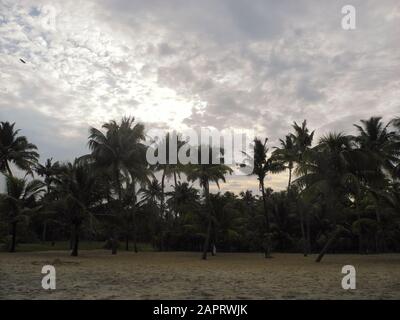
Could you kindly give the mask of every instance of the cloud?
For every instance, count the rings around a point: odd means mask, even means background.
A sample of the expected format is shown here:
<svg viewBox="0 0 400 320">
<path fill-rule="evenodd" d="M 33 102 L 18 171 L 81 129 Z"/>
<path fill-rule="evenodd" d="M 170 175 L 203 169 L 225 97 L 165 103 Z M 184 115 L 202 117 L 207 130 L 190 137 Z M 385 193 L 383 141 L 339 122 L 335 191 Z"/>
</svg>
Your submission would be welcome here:
<svg viewBox="0 0 400 320">
<path fill-rule="evenodd" d="M 400 102 L 399 91 L 400 45 L 397 32 L 400 22 L 400 5 L 397 0 L 371 1 L 353 0 L 357 15 L 357 30 L 345 31 L 341 28 L 341 8 L 347 1 L 317 2 L 309 0 L 294 1 L 236 0 L 176 0 L 166 1 L 112 0 L 86 1 L 79 4 L 72 0 L 58 0 L 22 1 L 0 0 L 0 117 L 16 122 L 39 147 L 44 155 L 68 160 L 85 150 L 88 125 L 100 126 L 104 121 L 130 114 L 150 126 L 182 129 L 201 126 L 254 129 L 259 136 L 269 136 L 271 148 L 290 130 L 292 122 L 307 119 L 310 127 L 322 133 L 328 130 L 352 130 L 352 123 L 375 114 L 390 118 L 398 113 Z M 283 175 L 276 175 L 270 182 L 274 188 L 285 188 Z M 253 179 L 248 176 L 248 182 L 239 182 L 256 190 Z M 227 187 L 238 181 L 231 177 Z M 21 64 L 20 57 L 28 63 Z"/>
</svg>

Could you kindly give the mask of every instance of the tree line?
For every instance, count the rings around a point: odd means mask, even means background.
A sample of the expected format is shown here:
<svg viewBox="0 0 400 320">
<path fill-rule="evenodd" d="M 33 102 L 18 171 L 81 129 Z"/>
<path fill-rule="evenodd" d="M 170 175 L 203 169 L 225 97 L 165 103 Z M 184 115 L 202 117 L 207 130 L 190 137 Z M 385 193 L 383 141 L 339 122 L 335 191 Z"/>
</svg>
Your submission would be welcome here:
<svg viewBox="0 0 400 320">
<path fill-rule="evenodd" d="M 308 129 L 306 120 L 300 124 L 294 122 L 290 133 L 280 140 L 280 146 L 269 147 L 267 138 L 254 138 L 253 151 L 240 166 L 253 163 L 251 175 L 258 180 L 260 195 L 254 195 L 249 189 L 239 193 L 210 193 L 210 185 L 219 186 L 233 170 L 223 163 L 223 151 L 219 164 L 171 164 L 168 158 L 166 164 L 149 165 L 146 159 L 147 144 L 144 125 L 129 117 L 103 124 L 102 128 L 90 128 L 88 140 L 89 153 L 69 162 L 60 162 L 49 159 L 40 164 L 37 147 L 15 128 L 15 123 L 0 122 L 0 170 L 5 179 L 5 190 L 0 195 L 0 241 L 8 252 L 16 252 L 17 242 L 57 241 L 70 240 L 71 256 L 77 256 L 80 240 L 104 241 L 104 245 L 115 255 L 120 247 L 138 252 L 138 243 L 150 243 L 154 249 L 162 251 L 181 250 L 199 251 L 203 260 L 219 251 L 238 252 L 263 252 L 266 259 L 275 252 L 302 252 L 305 256 L 318 252 L 317 263 L 328 252 L 357 252 L 361 254 L 400 251 L 400 117 L 386 123 L 379 117 L 372 117 L 354 125 L 357 133 L 353 135 L 337 132 L 328 133 L 315 142 L 315 132 Z M 287 189 L 274 192 L 268 185 L 267 176 L 288 171 Z M 14 167 L 25 174 L 24 178 L 15 177 Z M 168 132 L 158 146 L 169 144 Z M 178 138 L 178 146 L 183 146 L 186 142 Z"/>
</svg>

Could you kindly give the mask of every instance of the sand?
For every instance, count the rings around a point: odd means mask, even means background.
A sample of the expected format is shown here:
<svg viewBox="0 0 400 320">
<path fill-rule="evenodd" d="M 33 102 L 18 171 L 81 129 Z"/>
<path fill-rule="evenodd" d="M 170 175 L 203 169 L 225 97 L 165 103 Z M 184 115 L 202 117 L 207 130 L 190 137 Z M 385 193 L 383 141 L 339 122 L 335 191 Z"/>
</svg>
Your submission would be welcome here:
<svg viewBox="0 0 400 320">
<path fill-rule="evenodd" d="M 242 253 L 222 253 L 205 261 L 200 260 L 200 253 L 168 252 L 145 252 L 136 254 L 132 252 L 120 252 L 115 256 L 104 250 L 80 251 L 80 256 L 76 258 L 69 256 L 68 252 L 61 251 L 22 253 L 0 253 L 0 299 L 400 299 L 400 254 L 364 255 L 327 255 L 320 264 L 315 263 L 313 256 L 306 258 L 299 254 L 275 254 L 273 259 L 264 259 L 262 254 Z M 51 264 L 55 266 L 57 274 L 56 291 L 47 291 L 41 288 L 41 269 L 44 264 Z M 342 265 L 355 265 L 357 273 L 356 279 L 357 290 L 343 290 L 341 286 L 342 276 Z"/>
</svg>

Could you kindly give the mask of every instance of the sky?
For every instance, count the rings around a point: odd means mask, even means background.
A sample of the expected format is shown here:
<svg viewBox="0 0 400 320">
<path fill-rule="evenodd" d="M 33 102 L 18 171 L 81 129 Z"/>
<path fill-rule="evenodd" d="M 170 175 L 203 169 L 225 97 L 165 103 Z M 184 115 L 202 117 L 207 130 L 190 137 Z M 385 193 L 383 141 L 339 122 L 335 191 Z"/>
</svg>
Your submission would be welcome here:
<svg viewBox="0 0 400 320">
<path fill-rule="evenodd" d="M 354 131 L 352 124 L 375 115 L 387 120 L 400 114 L 400 2 L 396 0 L 369 1 L 246 0 L 97 0 L 78 1 L 74 0 L 0 0 L 0 121 L 15 122 L 21 133 L 38 146 L 42 161 L 50 157 L 64 162 L 86 153 L 89 126 L 100 127 L 102 123 L 125 116 L 133 116 L 148 127 L 181 130 L 203 127 L 254 130 L 259 137 L 268 137 L 271 151 L 290 130 L 293 121 L 301 122 L 307 118 L 309 128 L 316 131 L 316 139 L 329 131 Z M 246 189 L 257 191 L 258 185 L 254 177 L 231 176 L 221 189 L 237 192 Z M 342 7 L 349 4 L 356 8 L 356 30 L 342 29 Z M 286 188 L 287 173 L 267 177 L 267 185 L 276 190 Z"/>
</svg>

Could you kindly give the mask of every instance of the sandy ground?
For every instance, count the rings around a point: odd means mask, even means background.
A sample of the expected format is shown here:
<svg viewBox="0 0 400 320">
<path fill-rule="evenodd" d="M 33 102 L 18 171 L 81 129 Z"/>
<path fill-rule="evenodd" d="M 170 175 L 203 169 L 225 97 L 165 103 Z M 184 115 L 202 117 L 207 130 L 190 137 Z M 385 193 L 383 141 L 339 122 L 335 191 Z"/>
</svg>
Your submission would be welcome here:
<svg viewBox="0 0 400 320">
<path fill-rule="evenodd" d="M 321 264 L 314 263 L 315 256 L 306 258 L 297 254 L 275 254 L 273 259 L 265 260 L 261 254 L 220 254 L 205 261 L 199 260 L 199 253 L 159 253 L 149 252 L 143 253 L 119 252 L 117 256 L 112 256 L 109 251 L 80 251 L 80 256 L 76 258 L 70 257 L 67 252 L 0 253 L 0 299 L 400 299 L 400 255 L 327 255 Z M 46 264 L 51 264 L 55 266 L 57 274 L 56 291 L 46 291 L 41 288 L 41 267 Z M 342 273 L 342 265 L 354 265 L 357 271 L 357 289 L 346 291 L 341 288 Z"/>
</svg>

